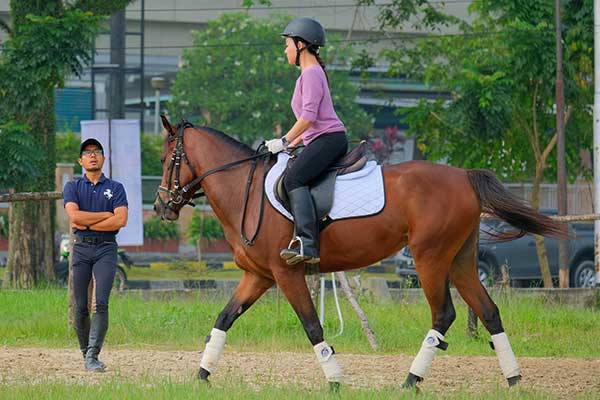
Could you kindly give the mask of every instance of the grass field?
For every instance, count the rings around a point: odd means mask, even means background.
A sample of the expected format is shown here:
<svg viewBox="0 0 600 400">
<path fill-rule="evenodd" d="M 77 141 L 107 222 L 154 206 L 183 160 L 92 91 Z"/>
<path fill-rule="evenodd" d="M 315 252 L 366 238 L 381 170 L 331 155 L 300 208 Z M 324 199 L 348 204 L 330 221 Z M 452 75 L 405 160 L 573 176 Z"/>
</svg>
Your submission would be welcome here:
<svg viewBox="0 0 600 400">
<path fill-rule="evenodd" d="M 198 350 L 203 347 L 204 337 L 209 333 L 218 314 L 226 302 L 226 298 L 205 292 L 198 292 L 186 298 L 145 299 L 140 294 L 126 293 L 111 296 L 110 329 L 106 342 L 106 346 L 136 348 L 151 346 L 160 349 Z M 600 328 L 600 311 L 596 309 L 575 308 L 558 304 L 549 304 L 533 297 L 515 296 L 509 292 L 497 299 L 505 327 L 515 352 L 521 356 L 542 357 L 600 357 L 600 335 L 590 334 Z M 0 346 L 21 346 L 68 347 L 75 346 L 75 337 L 67 322 L 67 295 L 66 290 L 0 291 Z M 283 297 L 269 293 L 238 320 L 228 334 L 228 344 L 238 351 L 306 351 L 309 347 L 308 340 L 294 312 Z M 425 301 L 413 304 L 379 303 L 362 299 L 361 304 L 369 318 L 381 347 L 382 354 L 412 354 L 417 351 L 425 334 L 430 328 L 430 313 Z M 325 337 L 342 353 L 368 353 L 372 350 L 363 334 L 358 320 L 345 300 L 341 301 L 345 324 L 344 334 L 332 340 L 339 327 L 330 295 L 326 306 Z M 480 324 L 480 337 L 475 339 L 466 336 L 467 309 L 464 305 L 457 303 L 457 319 L 445 337 L 449 344 L 448 355 L 494 355 L 488 344 L 489 335 Z"/>
<path fill-rule="evenodd" d="M 464 389 L 442 395 L 424 392 L 417 394 L 413 392 L 406 392 L 396 389 L 358 389 L 342 388 L 341 393 L 330 393 L 323 388 L 312 389 L 289 387 L 284 388 L 271 386 L 253 389 L 239 382 L 225 382 L 218 386 L 208 387 L 195 381 L 175 382 L 168 380 L 158 382 L 148 379 L 133 381 L 125 379 L 113 379 L 97 385 L 68 385 L 56 382 L 46 382 L 33 385 L 22 385 L 0 386 L 0 398 L 21 399 L 90 399 L 195 399 L 227 400 L 236 399 L 277 399 L 296 400 L 345 399 L 354 400 L 407 399 L 430 400 L 428 399 L 485 400 L 505 399 L 514 400 L 552 399 L 552 396 L 540 390 L 532 390 L 499 388 L 482 393 L 477 393 Z M 590 392 L 577 396 L 576 399 L 597 399 L 596 395 Z"/>
<path fill-rule="evenodd" d="M 560 398 L 599 399 L 600 393 L 594 379 L 584 368 L 583 379 L 589 380 L 570 395 L 568 381 L 558 382 L 559 386 L 551 387 L 551 383 L 560 379 L 544 379 L 548 386 L 530 383 L 515 390 L 506 388 L 494 362 L 486 364 L 486 383 L 482 387 L 477 368 L 461 379 L 447 382 L 433 380 L 420 394 L 399 390 L 399 384 L 388 380 L 384 386 L 368 384 L 344 386 L 340 394 L 329 394 L 326 382 L 318 377 L 305 387 L 276 377 L 260 384 L 254 383 L 253 372 L 245 377 L 225 368 L 215 376 L 212 388 L 201 384 L 192 377 L 197 368 L 197 351 L 203 348 L 204 338 L 227 299 L 220 295 L 198 292 L 185 298 L 169 296 L 162 299 L 147 299 L 136 293 L 115 294 L 111 298 L 111 324 L 106 343 L 109 358 L 117 369 L 113 373 L 93 376 L 82 371 L 74 334 L 66 322 L 67 294 L 65 290 L 50 289 L 28 291 L 0 291 L 0 353 L 5 352 L 5 376 L 0 375 L 0 399 L 283 399 L 289 400 L 328 399 L 547 399 Z M 600 325 L 600 312 L 596 309 L 574 308 L 508 292 L 496 299 L 515 352 L 520 357 L 549 357 L 556 360 L 550 372 L 561 375 L 561 357 L 586 359 L 600 358 L 600 336 L 594 334 Z M 282 352 L 311 353 L 310 345 L 297 318 L 285 300 L 270 292 L 242 317 L 228 333 L 226 353 L 236 351 L 245 359 L 244 352 L 265 352 L 267 357 L 275 357 Z M 362 297 L 361 301 L 382 348 L 380 354 L 414 356 L 430 324 L 429 308 L 424 301 L 413 304 L 378 303 Z M 354 314 L 344 299 L 342 303 L 346 326 L 343 336 L 333 338 L 338 328 L 332 301 L 328 301 L 325 328 L 326 337 L 339 353 L 373 355 Z M 480 337 L 473 339 L 466 336 L 466 307 L 457 302 L 457 320 L 446 336 L 450 346 L 445 355 L 454 357 L 439 360 L 437 365 L 450 362 L 456 357 L 476 355 L 495 357 L 488 344 L 489 335 L 480 328 Z M 156 376 L 134 374 L 127 366 L 128 352 L 137 351 L 135 357 L 143 356 L 152 349 L 174 351 L 189 350 L 181 373 L 173 375 L 156 364 L 149 371 L 164 372 Z M 30 373 L 21 366 L 18 370 L 11 369 L 11 354 L 19 354 L 19 347 L 34 370 L 48 359 L 27 348 L 56 349 L 57 354 L 64 354 L 45 367 L 47 372 L 64 369 L 65 379 Z M 301 365 L 293 366 L 291 370 L 311 368 L 311 363 L 305 359 Z M 392 375 L 400 379 L 405 372 L 406 365 Z M 548 361 L 535 362 L 545 369 Z M 165 361 L 173 362 L 173 356 L 168 353 Z M 533 362 L 523 359 L 525 366 Z"/>
</svg>

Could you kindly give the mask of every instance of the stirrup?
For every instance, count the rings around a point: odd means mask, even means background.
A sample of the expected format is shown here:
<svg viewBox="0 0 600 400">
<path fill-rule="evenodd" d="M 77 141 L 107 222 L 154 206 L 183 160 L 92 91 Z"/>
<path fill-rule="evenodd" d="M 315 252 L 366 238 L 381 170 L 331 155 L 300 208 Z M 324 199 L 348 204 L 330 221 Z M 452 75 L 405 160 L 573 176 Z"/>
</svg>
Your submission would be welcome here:
<svg viewBox="0 0 600 400">
<path fill-rule="evenodd" d="M 308 264 L 315 264 L 320 262 L 320 257 L 315 257 L 305 256 L 303 243 L 301 237 L 297 236 L 290 241 L 288 248 L 280 250 L 280 257 L 285 260 L 288 265 L 295 265 L 303 261 L 304 261 Z M 296 242 L 299 242 L 300 246 L 299 251 L 293 248 Z"/>
</svg>

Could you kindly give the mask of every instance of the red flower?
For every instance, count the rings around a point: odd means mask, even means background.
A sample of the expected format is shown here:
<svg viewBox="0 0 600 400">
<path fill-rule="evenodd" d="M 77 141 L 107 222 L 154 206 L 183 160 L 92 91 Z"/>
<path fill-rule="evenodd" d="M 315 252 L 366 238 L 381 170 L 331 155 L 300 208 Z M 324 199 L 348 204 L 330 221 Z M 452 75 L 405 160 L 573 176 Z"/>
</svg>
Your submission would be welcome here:
<svg viewBox="0 0 600 400">
<path fill-rule="evenodd" d="M 386 127 L 385 130 L 385 135 L 389 142 L 392 143 L 398 138 L 398 127 L 396 126 L 392 126 L 394 127 Z"/>
<path fill-rule="evenodd" d="M 378 138 L 372 141 L 372 150 L 377 153 L 383 150 L 384 146 L 384 144 L 382 140 Z"/>
</svg>

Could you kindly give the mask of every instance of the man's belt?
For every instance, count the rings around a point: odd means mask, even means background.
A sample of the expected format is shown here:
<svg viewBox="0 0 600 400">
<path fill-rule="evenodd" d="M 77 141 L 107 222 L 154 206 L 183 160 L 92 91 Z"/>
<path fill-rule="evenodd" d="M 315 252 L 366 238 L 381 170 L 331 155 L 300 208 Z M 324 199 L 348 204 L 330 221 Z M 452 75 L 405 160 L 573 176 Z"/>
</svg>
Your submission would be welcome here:
<svg viewBox="0 0 600 400">
<path fill-rule="evenodd" d="M 75 235 L 75 243 L 101 244 L 101 243 L 105 242 L 109 242 L 116 243 L 116 240 L 115 235 Z"/>
</svg>

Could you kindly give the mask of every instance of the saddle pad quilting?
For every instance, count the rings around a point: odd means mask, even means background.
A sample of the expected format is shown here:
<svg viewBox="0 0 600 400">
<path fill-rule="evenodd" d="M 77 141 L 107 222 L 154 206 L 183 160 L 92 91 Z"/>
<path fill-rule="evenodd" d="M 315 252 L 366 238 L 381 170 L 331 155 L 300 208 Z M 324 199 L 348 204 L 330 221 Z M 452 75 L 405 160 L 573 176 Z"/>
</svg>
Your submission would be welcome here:
<svg viewBox="0 0 600 400">
<path fill-rule="evenodd" d="M 335 187 L 333 204 L 329 215 L 332 220 L 372 215 L 381 211 L 385 204 L 385 197 L 382 167 L 373 161 L 369 161 L 361 170 L 337 177 Z M 285 169 L 289 158 L 288 153 L 279 153 L 277 162 L 270 170 L 265 181 L 265 189 L 267 197 L 272 206 L 289 220 L 293 220 L 292 215 L 277 201 L 274 191 L 274 186 L 277 179 Z"/>
</svg>

